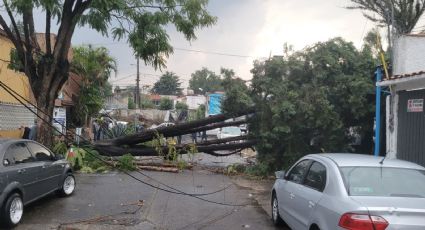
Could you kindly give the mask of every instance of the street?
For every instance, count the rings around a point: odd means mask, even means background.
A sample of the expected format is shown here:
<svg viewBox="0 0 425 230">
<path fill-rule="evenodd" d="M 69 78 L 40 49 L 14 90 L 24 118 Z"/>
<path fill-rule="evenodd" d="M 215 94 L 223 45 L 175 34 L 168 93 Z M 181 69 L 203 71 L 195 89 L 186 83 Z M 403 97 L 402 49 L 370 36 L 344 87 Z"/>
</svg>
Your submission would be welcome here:
<svg viewBox="0 0 425 230">
<path fill-rule="evenodd" d="M 208 193 L 219 190 L 224 187 L 229 186 L 226 190 L 210 195 L 201 197 L 212 201 L 243 206 L 226 206 L 210 203 L 191 197 L 169 193 L 148 187 L 121 173 L 93 174 L 77 174 L 77 189 L 73 196 L 66 198 L 58 198 L 54 194 L 26 207 L 22 223 L 16 229 L 20 230 L 29 229 L 176 229 L 276 229 L 272 224 L 270 218 L 254 198 L 252 190 L 236 185 L 229 177 L 200 169 L 192 171 L 186 171 L 176 174 L 169 173 L 143 172 L 166 184 L 189 193 Z M 132 175 L 156 185 L 154 181 L 148 180 L 141 175 L 133 172 Z"/>
</svg>

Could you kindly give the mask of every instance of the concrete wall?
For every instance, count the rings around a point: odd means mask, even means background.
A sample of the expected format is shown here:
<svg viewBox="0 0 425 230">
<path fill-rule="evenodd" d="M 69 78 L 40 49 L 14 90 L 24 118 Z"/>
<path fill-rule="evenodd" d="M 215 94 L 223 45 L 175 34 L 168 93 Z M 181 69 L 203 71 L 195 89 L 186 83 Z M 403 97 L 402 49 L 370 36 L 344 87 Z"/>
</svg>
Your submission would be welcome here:
<svg viewBox="0 0 425 230">
<path fill-rule="evenodd" d="M 123 117 L 128 117 L 137 114 L 142 114 L 146 119 L 151 120 L 160 121 L 164 121 L 165 116 L 167 112 L 167 111 L 152 109 L 146 110 L 134 109 L 130 110 L 124 109 L 119 109 L 118 112 L 119 115 Z"/>
<path fill-rule="evenodd" d="M 401 37 L 397 39 L 394 45 L 394 68 L 393 73 L 394 75 L 407 74 L 421 71 L 425 71 L 425 63 L 424 59 L 425 55 L 425 36 L 415 35 L 407 35 Z"/>
<path fill-rule="evenodd" d="M 205 105 L 206 103 L 206 97 L 202 95 L 194 95 L 192 96 L 186 96 L 186 104 L 187 104 L 189 109 L 194 110 L 194 109 L 198 109 L 200 105 Z"/>
</svg>

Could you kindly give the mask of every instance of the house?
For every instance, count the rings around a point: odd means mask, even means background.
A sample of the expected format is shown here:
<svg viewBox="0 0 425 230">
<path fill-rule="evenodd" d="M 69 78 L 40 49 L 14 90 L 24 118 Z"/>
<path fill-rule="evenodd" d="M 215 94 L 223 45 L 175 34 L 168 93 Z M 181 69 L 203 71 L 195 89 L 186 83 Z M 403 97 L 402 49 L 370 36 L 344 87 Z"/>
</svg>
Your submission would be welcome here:
<svg viewBox="0 0 425 230">
<path fill-rule="evenodd" d="M 29 127 L 33 125 L 36 118 L 36 116 L 18 101 L 11 96 L 4 90 L 0 88 L 0 137 L 18 138 L 22 136 L 21 126 Z M 10 53 L 14 46 L 3 30 L 0 30 L 0 80 L 15 91 L 33 104 L 36 104 L 27 76 L 24 74 L 7 68 L 10 61 Z M 70 74 L 68 81 L 64 85 L 61 90 L 58 97 L 55 101 L 55 106 L 53 118 L 59 122 L 54 122 L 55 127 L 62 128 L 62 125 L 66 125 L 66 120 L 67 114 L 70 114 L 70 110 L 74 106 L 79 93 L 81 78 L 74 74 Z M 36 37 L 42 52 L 45 52 L 46 42 L 45 35 L 37 32 Z M 56 35 L 51 34 L 50 38 L 53 44 L 56 42 Z M 71 48 L 67 59 L 71 60 L 73 53 Z M 28 105 L 30 108 L 34 108 L 32 106 Z"/>
<path fill-rule="evenodd" d="M 22 105 L 10 95 L 4 89 L 0 88 L 0 137 L 18 138 L 22 136 L 22 131 L 19 127 L 24 126 L 29 127 L 33 125 L 36 117 L 33 113 L 29 112 L 27 108 Z M 33 103 L 35 102 L 29 82 L 27 77 L 22 73 L 17 72 L 7 68 L 10 61 L 10 53 L 14 45 L 7 37 L 4 31 L 0 30 L 0 81 L 11 88 L 24 98 Z"/>
<path fill-rule="evenodd" d="M 393 75 L 389 79 L 385 79 L 377 83 L 377 86 L 388 87 L 391 93 L 386 99 L 386 135 L 387 157 L 392 158 L 396 158 L 411 161 L 425 166 L 425 115 L 424 111 L 425 89 L 425 35 L 405 35 L 396 40 L 394 47 L 394 64 Z"/>
</svg>

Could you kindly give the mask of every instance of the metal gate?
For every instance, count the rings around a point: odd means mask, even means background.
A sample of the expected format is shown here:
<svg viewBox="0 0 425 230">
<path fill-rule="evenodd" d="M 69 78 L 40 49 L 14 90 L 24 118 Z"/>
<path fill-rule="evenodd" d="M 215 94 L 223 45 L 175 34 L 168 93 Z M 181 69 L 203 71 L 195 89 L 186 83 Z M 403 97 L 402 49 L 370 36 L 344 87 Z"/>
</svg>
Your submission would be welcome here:
<svg viewBox="0 0 425 230">
<path fill-rule="evenodd" d="M 417 90 L 415 91 L 403 91 L 399 92 L 398 119 L 397 158 L 417 163 L 425 167 L 425 115 L 424 110 L 425 90 Z"/>
</svg>

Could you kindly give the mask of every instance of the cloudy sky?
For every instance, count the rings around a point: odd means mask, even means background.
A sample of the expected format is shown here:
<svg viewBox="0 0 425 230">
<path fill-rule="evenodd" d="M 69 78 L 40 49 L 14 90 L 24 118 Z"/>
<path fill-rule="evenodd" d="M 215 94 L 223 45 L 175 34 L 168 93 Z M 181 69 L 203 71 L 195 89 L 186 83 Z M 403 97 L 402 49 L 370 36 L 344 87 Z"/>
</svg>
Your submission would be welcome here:
<svg viewBox="0 0 425 230">
<path fill-rule="evenodd" d="M 297 50 L 319 41 L 325 41 L 330 38 L 340 36 L 354 43 L 357 47 L 361 47 L 362 39 L 366 32 L 374 26 L 371 22 L 366 20 L 359 11 L 348 10 L 343 7 L 350 5 L 349 0 L 210 0 L 209 9 L 210 13 L 218 17 L 217 24 L 209 28 L 205 28 L 197 32 L 198 39 L 191 42 L 187 41 L 171 27 L 169 31 L 171 42 L 175 49 L 174 54 L 169 58 L 166 70 L 174 72 L 181 77 L 184 87 L 188 84 L 191 73 L 205 67 L 218 73 L 221 67 L 234 69 L 239 77 L 246 79 L 251 78 L 250 70 L 255 59 L 282 54 L 284 42 L 293 45 Z M 112 55 L 117 59 L 119 69 L 116 77 L 112 77 L 110 81 L 115 85 L 125 86 L 134 84 L 136 70 L 133 52 L 125 42 L 116 42 L 110 38 L 106 38 L 95 32 L 85 28 L 81 28 L 76 30 L 73 40 L 73 45 L 88 44 L 107 47 Z M 160 76 L 161 72 L 141 64 L 142 84 L 152 85 Z M 196 52 L 190 50 L 203 51 Z"/>
</svg>

